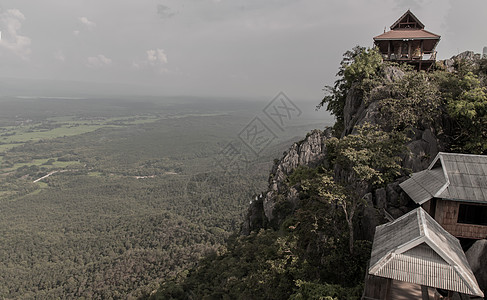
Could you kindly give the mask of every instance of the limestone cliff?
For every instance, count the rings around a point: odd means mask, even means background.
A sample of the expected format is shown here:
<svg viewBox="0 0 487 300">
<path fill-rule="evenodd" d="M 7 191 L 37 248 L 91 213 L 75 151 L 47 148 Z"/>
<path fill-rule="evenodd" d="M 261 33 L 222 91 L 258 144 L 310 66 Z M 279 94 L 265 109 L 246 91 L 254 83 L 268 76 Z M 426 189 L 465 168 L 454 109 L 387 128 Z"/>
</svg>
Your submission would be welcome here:
<svg viewBox="0 0 487 300">
<path fill-rule="evenodd" d="M 323 131 L 316 129 L 307 135 L 304 140 L 293 144 L 288 152 L 284 153 L 283 157 L 274 164 L 269 179 L 269 184 L 267 192 L 257 197 L 250 205 L 248 213 L 243 225 L 243 233 L 246 234 L 253 230 L 266 227 L 270 224 L 278 224 L 281 216 L 277 215 L 275 210 L 277 197 L 285 199 L 286 203 L 290 205 L 293 210 L 298 207 L 297 194 L 297 190 L 292 187 L 289 188 L 285 182 L 286 178 L 297 166 L 306 166 L 313 167 L 325 162 L 326 152 L 325 141 L 332 136 L 331 129 L 326 129 Z"/>
</svg>

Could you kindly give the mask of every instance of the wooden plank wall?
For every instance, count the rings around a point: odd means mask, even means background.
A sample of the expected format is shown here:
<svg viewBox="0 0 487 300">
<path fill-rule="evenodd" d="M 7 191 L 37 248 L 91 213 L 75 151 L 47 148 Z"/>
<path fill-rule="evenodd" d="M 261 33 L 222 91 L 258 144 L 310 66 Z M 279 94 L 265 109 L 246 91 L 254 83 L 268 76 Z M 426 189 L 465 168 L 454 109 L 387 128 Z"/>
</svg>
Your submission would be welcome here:
<svg viewBox="0 0 487 300">
<path fill-rule="evenodd" d="M 364 293 L 361 300 L 381 300 L 388 299 L 391 283 L 391 279 L 375 276 L 367 274 L 365 280 L 365 284 Z"/>
<path fill-rule="evenodd" d="M 438 198 L 436 209 L 436 221 L 446 230 L 453 235 L 458 238 L 483 239 L 487 237 L 487 226 L 480 225 L 466 224 L 457 223 L 458 217 L 459 206 L 460 202 L 440 200 Z"/>
</svg>

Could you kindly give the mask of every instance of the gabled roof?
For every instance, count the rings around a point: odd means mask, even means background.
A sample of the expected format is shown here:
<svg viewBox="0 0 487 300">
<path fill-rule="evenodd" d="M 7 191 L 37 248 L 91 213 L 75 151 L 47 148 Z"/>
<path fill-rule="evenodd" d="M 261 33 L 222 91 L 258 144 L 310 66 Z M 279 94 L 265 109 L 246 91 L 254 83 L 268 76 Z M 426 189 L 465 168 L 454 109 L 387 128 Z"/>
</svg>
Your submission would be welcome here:
<svg viewBox="0 0 487 300">
<path fill-rule="evenodd" d="M 425 26 L 424 25 L 410 10 L 408 10 L 393 24 L 390 27 L 391 30 L 399 29 L 398 28 L 400 24 L 401 23 L 405 23 L 409 16 L 409 20 L 414 22 L 415 24 L 416 22 L 416 27 L 420 29 L 424 29 Z"/>
<path fill-rule="evenodd" d="M 420 207 L 387 224 L 377 226 L 373 243 L 369 274 L 401 281 L 483 297 L 483 293 L 480 289 L 458 240 L 444 229 Z"/>
<path fill-rule="evenodd" d="M 412 174 L 411 178 L 405 181 L 400 184 L 401 188 L 409 195 L 412 200 L 420 205 L 433 198 L 439 198 L 456 201 L 480 203 L 487 203 L 487 156 L 466 154 L 448 153 L 440 152 L 426 170 Z"/>
</svg>

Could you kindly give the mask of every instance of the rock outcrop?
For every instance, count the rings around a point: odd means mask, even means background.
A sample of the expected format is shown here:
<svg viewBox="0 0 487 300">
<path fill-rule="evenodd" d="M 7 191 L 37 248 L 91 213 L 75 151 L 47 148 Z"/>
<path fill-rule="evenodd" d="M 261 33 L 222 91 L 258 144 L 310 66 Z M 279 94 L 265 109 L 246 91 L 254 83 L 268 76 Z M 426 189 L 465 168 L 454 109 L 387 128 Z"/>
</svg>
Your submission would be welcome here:
<svg viewBox="0 0 487 300">
<path fill-rule="evenodd" d="M 326 155 L 326 150 L 325 141 L 333 135 L 331 129 L 325 129 L 324 131 L 318 130 L 314 130 L 310 133 L 301 141 L 293 144 L 287 153 L 285 153 L 281 159 L 274 164 L 269 179 L 269 186 L 266 193 L 257 197 L 250 205 L 246 219 L 243 224 L 242 233 L 247 234 L 254 230 L 261 228 L 266 228 L 270 223 L 279 224 L 279 216 L 276 215 L 275 208 L 278 201 L 277 198 L 284 198 L 286 203 L 293 210 L 298 206 L 297 199 L 298 193 L 296 189 L 287 187 L 286 178 L 290 174 L 299 166 L 315 167 L 324 162 Z"/>
<path fill-rule="evenodd" d="M 455 65 L 460 61 L 466 61 L 473 64 L 478 64 L 479 60 L 482 58 L 481 54 L 477 54 L 472 51 L 466 51 L 457 55 L 450 58 L 451 59 L 446 59 L 438 62 L 438 65 L 443 66 L 447 72 L 454 72 L 455 70 Z"/>
</svg>

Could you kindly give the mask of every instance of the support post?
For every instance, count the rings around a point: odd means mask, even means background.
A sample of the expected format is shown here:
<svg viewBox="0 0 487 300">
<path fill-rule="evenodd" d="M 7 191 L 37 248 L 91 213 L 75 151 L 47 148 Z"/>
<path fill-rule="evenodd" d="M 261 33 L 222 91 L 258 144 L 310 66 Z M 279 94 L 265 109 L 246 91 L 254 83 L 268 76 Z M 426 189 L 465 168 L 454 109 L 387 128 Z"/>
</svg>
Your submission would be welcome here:
<svg viewBox="0 0 487 300">
<path fill-rule="evenodd" d="M 429 300 L 429 296 L 428 287 L 423 285 L 421 285 L 422 299 L 423 300 Z"/>
<path fill-rule="evenodd" d="M 423 46 L 424 40 L 421 40 L 420 43 L 420 49 L 421 47 L 420 52 L 420 60 L 424 59 L 423 58 L 424 52 L 423 54 L 424 48 Z"/>
<path fill-rule="evenodd" d="M 392 298 L 390 298 L 392 283 L 392 279 L 388 278 L 390 279 L 387 279 L 386 289 L 385 292 L 384 296 L 384 300 L 388 300 Z"/>
</svg>

